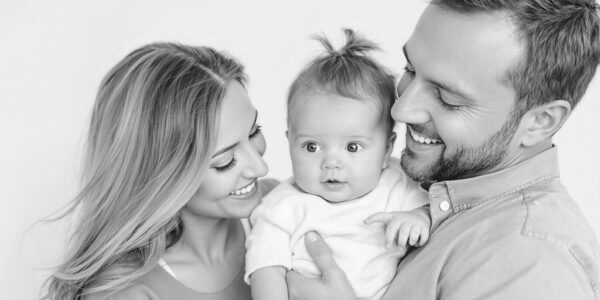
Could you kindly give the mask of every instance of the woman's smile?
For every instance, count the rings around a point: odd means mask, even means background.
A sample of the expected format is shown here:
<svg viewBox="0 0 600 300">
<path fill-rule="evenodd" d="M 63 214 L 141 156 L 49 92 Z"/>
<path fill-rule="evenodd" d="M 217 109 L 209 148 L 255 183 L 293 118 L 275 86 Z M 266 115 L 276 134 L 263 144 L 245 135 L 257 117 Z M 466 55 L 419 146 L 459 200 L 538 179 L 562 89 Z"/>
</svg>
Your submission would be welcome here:
<svg viewBox="0 0 600 300">
<path fill-rule="evenodd" d="M 229 193 L 230 196 L 238 197 L 242 197 L 245 198 L 251 194 L 255 194 L 254 193 L 257 189 L 257 183 L 256 179 L 249 184 L 241 188 L 235 190 Z"/>
</svg>

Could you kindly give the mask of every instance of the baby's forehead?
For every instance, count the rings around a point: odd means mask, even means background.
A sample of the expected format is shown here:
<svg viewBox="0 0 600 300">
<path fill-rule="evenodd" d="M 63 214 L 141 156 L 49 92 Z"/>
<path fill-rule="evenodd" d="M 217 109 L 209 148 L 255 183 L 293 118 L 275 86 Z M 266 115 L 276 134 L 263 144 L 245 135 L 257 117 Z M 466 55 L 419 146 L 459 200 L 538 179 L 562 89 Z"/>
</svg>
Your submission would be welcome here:
<svg viewBox="0 0 600 300">
<path fill-rule="evenodd" d="M 292 115 L 300 113 L 309 113 L 328 108 L 342 108 L 351 105 L 360 105 L 364 106 L 364 113 L 381 113 L 384 106 L 381 100 L 377 96 L 369 95 L 347 95 L 331 92 L 317 90 L 315 91 L 307 91 L 300 93 L 298 93 L 291 98 L 288 104 L 288 114 Z"/>
</svg>

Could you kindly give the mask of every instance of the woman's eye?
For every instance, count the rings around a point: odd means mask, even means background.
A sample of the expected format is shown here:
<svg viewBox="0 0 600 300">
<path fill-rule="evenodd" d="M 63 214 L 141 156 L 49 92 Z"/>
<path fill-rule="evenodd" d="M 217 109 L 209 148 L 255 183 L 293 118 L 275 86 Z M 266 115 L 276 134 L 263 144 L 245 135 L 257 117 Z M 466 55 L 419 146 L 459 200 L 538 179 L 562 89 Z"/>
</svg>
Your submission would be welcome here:
<svg viewBox="0 0 600 300">
<path fill-rule="evenodd" d="M 237 161 L 235 157 L 231 157 L 233 158 L 226 164 L 221 166 L 215 166 L 214 169 L 219 173 L 225 172 L 233 168 L 237 163 Z"/>
<path fill-rule="evenodd" d="M 356 143 L 350 143 L 346 146 L 346 150 L 349 152 L 357 152 L 363 149 L 364 148 L 360 145 Z"/>
<path fill-rule="evenodd" d="M 410 77 L 414 76 L 415 72 L 415 71 L 411 65 L 409 64 L 407 64 L 404 68 L 405 73 L 407 73 Z"/>
<path fill-rule="evenodd" d="M 304 145 L 304 148 L 309 152 L 315 152 L 319 150 L 320 150 L 320 148 L 317 144 L 313 142 L 309 142 Z"/>
<path fill-rule="evenodd" d="M 255 127 L 255 129 L 249 136 L 250 140 L 251 139 L 258 135 L 262 132 L 262 126 L 257 124 Z"/>
</svg>

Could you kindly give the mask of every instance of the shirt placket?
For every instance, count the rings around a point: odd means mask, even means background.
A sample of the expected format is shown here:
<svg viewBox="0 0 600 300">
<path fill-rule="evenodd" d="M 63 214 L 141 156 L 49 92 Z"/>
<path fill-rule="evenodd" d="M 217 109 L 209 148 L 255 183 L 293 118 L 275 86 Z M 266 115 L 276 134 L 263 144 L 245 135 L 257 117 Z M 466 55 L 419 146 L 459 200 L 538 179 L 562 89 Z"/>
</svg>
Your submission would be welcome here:
<svg viewBox="0 0 600 300">
<path fill-rule="evenodd" d="M 453 213 L 453 209 L 451 200 L 448 192 L 448 188 L 445 182 L 440 182 L 442 183 L 437 183 L 431 186 L 429 190 L 430 210 L 431 215 L 432 223 L 431 231 L 433 231 L 446 219 Z"/>
</svg>

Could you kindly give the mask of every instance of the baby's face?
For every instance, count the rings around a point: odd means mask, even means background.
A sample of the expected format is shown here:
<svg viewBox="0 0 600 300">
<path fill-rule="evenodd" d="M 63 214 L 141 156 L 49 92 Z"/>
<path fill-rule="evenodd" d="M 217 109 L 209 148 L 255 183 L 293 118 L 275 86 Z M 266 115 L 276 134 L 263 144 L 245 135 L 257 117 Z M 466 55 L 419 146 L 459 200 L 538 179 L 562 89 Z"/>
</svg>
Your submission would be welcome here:
<svg viewBox="0 0 600 300">
<path fill-rule="evenodd" d="M 295 96 L 289 110 L 290 116 L 289 120 L 288 137 L 294 175 L 297 185 L 305 192 L 319 196 L 331 202 L 340 202 L 355 199 L 368 193 L 375 187 L 391 153 L 391 146 L 387 148 L 388 140 L 384 125 L 380 118 L 379 109 L 373 101 L 356 100 L 333 94 L 300 93 Z"/>
</svg>

